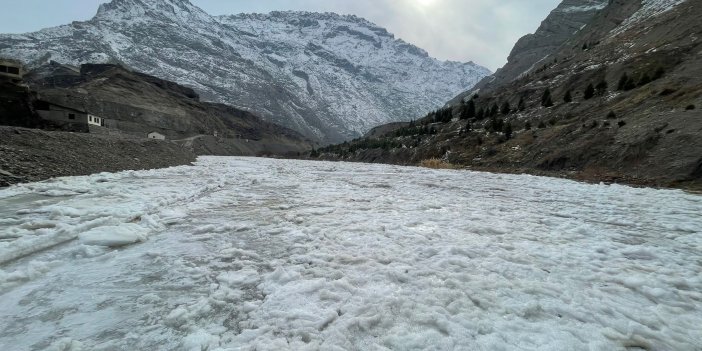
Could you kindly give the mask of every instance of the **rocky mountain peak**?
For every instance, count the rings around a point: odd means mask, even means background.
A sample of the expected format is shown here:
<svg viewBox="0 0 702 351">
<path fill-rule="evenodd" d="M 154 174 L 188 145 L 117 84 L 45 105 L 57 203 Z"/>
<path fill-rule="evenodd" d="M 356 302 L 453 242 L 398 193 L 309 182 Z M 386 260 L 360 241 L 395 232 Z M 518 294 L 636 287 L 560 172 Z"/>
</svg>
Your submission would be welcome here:
<svg viewBox="0 0 702 351">
<path fill-rule="evenodd" d="M 610 4 L 611 0 L 563 0 L 547 17 L 533 34 L 528 34 L 519 39 L 508 56 L 508 63 L 493 74 L 480 82 L 470 91 L 465 92 L 448 102 L 455 105 L 477 90 L 488 90 L 510 82 L 538 66 L 568 40 L 585 27 L 596 15 Z"/>
<path fill-rule="evenodd" d="M 0 54 L 21 59 L 34 67 L 51 59 L 65 64 L 104 63 L 119 63 L 132 69 L 193 88 L 204 100 L 229 104 L 259 114 L 268 120 L 298 131 L 310 138 L 325 143 L 352 139 L 381 124 L 413 119 L 442 105 L 448 98 L 472 87 L 491 71 L 473 63 L 441 61 L 431 57 L 424 50 L 396 38 L 385 29 L 362 18 L 328 13 L 292 12 L 280 11 L 267 14 L 248 14 L 212 17 L 186 0 L 114 0 L 101 6 L 95 19 L 23 35 L 0 35 Z"/>
<path fill-rule="evenodd" d="M 93 20 L 131 21 L 142 21 L 148 19 L 153 19 L 162 21 L 179 22 L 188 23 L 194 20 L 200 22 L 213 23 L 214 19 L 198 7 L 194 5 L 187 0 L 112 0 L 112 2 L 101 4 Z"/>
</svg>

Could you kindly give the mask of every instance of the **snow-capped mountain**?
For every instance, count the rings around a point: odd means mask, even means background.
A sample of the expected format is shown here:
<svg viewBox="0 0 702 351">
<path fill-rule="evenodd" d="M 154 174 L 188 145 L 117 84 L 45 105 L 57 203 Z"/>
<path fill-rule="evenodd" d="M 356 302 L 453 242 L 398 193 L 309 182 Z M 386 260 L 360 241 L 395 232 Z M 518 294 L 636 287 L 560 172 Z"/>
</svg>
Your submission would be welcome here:
<svg viewBox="0 0 702 351">
<path fill-rule="evenodd" d="M 192 87 L 206 100 L 226 103 L 256 112 L 265 118 L 325 142 L 339 141 L 358 136 L 373 127 L 384 123 L 411 119 L 442 105 L 447 99 L 470 88 L 491 72 L 475 63 L 443 62 L 430 57 L 425 51 L 396 38 L 386 30 L 361 18 L 328 13 L 280 12 L 213 17 L 186 0 L 114 0 L 101 6 L 93 19 L 27 34 L 0 36 L 0 55 L 21 59 L 32 65 L 52 60 L 67 64 L 116 62 L 146 73 Z"/>
</svg>

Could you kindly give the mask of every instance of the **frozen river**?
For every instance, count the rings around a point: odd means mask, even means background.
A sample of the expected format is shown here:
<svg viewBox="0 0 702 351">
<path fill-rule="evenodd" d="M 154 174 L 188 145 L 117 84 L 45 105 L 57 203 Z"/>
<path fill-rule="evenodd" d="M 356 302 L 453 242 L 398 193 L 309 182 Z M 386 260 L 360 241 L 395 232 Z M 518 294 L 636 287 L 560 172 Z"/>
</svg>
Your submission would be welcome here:
<svg viewBox="0 0 702 351">
<path fill-rule="evenodd" d="M 371 165 L 243 158 L 202 157 L 193 167 L 64 178 L 0 190 L 0 350 L 427 350 L 702 350 L 702 197 L 678 191 L 585 184 L 549 178 Z"/>
</svg>

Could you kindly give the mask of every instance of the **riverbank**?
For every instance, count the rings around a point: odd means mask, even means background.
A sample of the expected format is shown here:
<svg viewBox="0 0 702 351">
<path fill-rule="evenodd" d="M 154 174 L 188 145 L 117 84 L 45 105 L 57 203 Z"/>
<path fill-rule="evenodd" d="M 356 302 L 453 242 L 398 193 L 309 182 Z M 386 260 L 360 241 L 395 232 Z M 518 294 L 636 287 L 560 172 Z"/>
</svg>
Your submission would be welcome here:
<svg viewBox="0 0 702 351">
<path fill-rule="evenodd" d="M 106 135 L 48 131 L 33 129 L 0 126 L 0 188 L 11 184 L 40 181 L 56 177 L 86 175 L 94 173 L 163 168 L 189 164 L 197 159 L 195 154 L 172 142 Z"/>
</svg>

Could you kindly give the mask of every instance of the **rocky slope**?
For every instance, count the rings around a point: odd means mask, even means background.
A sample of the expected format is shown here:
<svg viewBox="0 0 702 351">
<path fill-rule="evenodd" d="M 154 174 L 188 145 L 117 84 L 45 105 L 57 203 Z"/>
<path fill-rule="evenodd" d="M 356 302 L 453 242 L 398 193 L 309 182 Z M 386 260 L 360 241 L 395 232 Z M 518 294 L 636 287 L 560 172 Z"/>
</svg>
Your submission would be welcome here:
<svg viewBox="0 0 702 351">
<path fill-rule="evenodd" d="M 379 138 L 362 140 L 321 151 L 324 158 L 415 164 L 427 158 L 439 158 L 451 163 L 481 169 L 546 174 L 593 180 L 603 180 L 666 186 L 702 187 L 702 39 L 702 0 L 614 0 L 595 14 L 583 28 L 564 40 L 560 46 L 538 64 L 513 78 L 489 85 L 436 115 L 431 115 L 415 123 L 413 127 L 393 128 Z"/>
<path fill-rule="evenodd" d="M 226 105 L 201 102 L 194 90 L 155 77 L 131 71 L 115 65 L 85 65 L 79 68 L 52 63 L 33 70 L 25 78 L 25 84 L 21 85 L 0 82 L 0 125 L 12 127 L 0 127 L 0 186 L 21 182 L 36 181 L 58 176 L 81 175 L 97 172 L 157 168 L 186 164 L 194 161 L 196 155 L 275 156 L 296 155 L 311 148 L 313 143 L 297 132 L 262 120 L 253 114 Z M 41 100 L 87 112 L 105 118 L 105 127 L 90 126 L 90 133 L 73 133 L 51 130 L 63 127 L 41 119 L 36 111 Z M 146 135 L 154 130 L 168 137 L 166 141 L 147 140 Z"/>
<path fill-rule="evenodd" d="M 0 126 L 0 187 L 17 183 L 32 182 L 63 176 L 87 175 L 92 173 L 161 168 L 189 164 L 197 159 L 195 154 L 173 143 L 146 139 L 131 139 L 83 133 L 71 133 Z"/>
<path fill-rule="evenodd" d="M 78 71 L 66 66 L 53 63 L 34 70 L 25 78 L 40 99 L 83 110 L 107 119 L 105 128 L 101 128 L 98 132 L 120 135 L 127 135 L 143 138 L 150 132 L 159 132 L 171 140 L 179 141 L 197 154 L 218 155 L 249 155 L 297 153 L 310 148 L 313 144 L 297 132 L 262 120 L 253 114 L 226 105 L 202 102 L 193 90 L 171 82 L 113 65 L 85 64 Z M 192 142 L 206 139 L 207 143 Z"/>
<path fill-rule="evenodd" d="M 548 16 L 541 24 L 535 33 L 526 35 L 518 40 L 508 57 L 508 63 L 493 74 L 483 79 L 473 88 L 461 94 L 449 103 L 454 104 L 459 103 L 465 98 L 476 92 L 490 90 L 501 85 L 512 81 L 520 76 L 538 68 L 539 64 L 544 64 L 547 57 L 558 51 L 561 46 L 576 33 L 584 29 L 594 16 L 608 4 L 610 0 L 564 0 Z"/>
<path fill-rule="evenodd" d="M 205 100 L 225 103 L 256 112 L 268 120 L 294 129 L 323 142 L 340 141 L 361 135 L 376 125 L 409 119 L 442 105 L 447 99 L 471 87 L 491 72 L 473 63 L 442 62 L 430 57 L 422 50 L 395 38 L 384 29 L 360 18 L 324 13 L 275 12 L 265 15 L 244 15 L 212 17 L 186 0 L 114 0 L 102 5 L 94 19 L 28 34 L 0 36 L 0 55 L 22 59 L 33 65 L 52 59 L 63 63 L 118 62 L 140 71 L 194 88 Z"/>
</svg>

